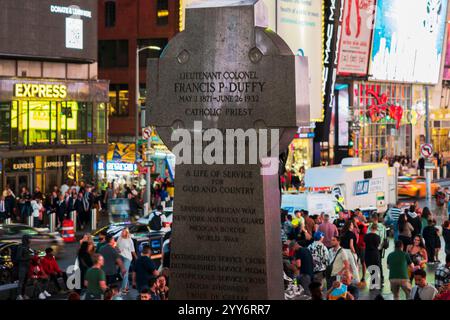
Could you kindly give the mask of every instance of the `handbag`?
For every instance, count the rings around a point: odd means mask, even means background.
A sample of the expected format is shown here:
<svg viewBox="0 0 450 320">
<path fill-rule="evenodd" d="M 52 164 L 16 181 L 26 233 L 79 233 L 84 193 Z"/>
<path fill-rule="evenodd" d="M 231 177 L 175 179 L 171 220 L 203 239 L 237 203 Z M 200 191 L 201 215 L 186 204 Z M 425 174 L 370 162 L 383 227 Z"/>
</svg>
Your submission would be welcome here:
<svg viewBox="0 0 450 320">
<path fill-rule="evenodd" d="M 325 271 L 325 275 L 326 279 L 330 279 L 331 277 L 332 272 L 334 263 L 337 257 L 340 253 L 342 249 L 341 247 L 337 252 L 333 260 L 327 267 Z"/>
</svg>

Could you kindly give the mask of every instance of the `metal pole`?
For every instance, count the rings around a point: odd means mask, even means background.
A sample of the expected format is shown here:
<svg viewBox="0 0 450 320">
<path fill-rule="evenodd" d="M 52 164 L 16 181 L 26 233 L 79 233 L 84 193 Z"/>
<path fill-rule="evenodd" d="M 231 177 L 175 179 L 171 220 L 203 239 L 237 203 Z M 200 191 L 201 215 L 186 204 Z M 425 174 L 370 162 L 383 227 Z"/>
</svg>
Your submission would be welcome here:
<svg viewBox="0 0 450 320">
<path fill-rule="evenodd" d="M 151 167 L 147 167 L 146 180 L 146 199 L 148 202 L 148 212 L 150 212 L 152 211 L 151 200 Z M 151 146 L 151 137 L 149 137 L 147 144 L 147 151 L 148 156 L 150 159 L 146 159 L 147 163 L 149 161 L 151 161 L 150 152 Z"/>
<path fill-rule="evenodd" d="M 136 82 L 135 99 L 136 103 L 135 116 L 135 159 L 136 162 L 138 158 L 138 147 L 137 147 L 139 136 L 139 124 L 140 102 L 140 89 L 139 70 L 140 72 L 139 65 L 140 61 L 139 60 L 139 53 L 140 51 L 138 46 L 136 49 Z"/>
<path fill-rule="evenodd" d="M 426 113 L 425 124 L 426 138 L 426 142 L 428 145 L 431 141 L 430 133 L 429 120 L 429 91 L 428 86 L 425 86 L 425 109 Z M 431 204 L 431 196 L 432 198 L 431 189 L 431 184 L 433 171 L 429 168 L 425 168 L 426 176 L 426 198 L 427 204 L 430 208 Z M 428 160 L 425 161 L 428 162 Z"/>
<path fill-rule="evenodd" d="M 74 226 L 74 232 L 78 231 L 77 230 L 77 213 L 76 211 L 72 211 L 71 210 L 70 217 L 73 222 Z"/>
<path fill-rule="evenodd" d="M 56 215 L 55 213 L 51 213 L 49 216 L 49 226 L 50 232 L 55 232 L 56 222 Z"/>
<path fill-rule="evenodd" d="M 97 228 L 97 211 L 95 208 L 91 210 L 91 230 L 96 230 Z"/>
</svg>

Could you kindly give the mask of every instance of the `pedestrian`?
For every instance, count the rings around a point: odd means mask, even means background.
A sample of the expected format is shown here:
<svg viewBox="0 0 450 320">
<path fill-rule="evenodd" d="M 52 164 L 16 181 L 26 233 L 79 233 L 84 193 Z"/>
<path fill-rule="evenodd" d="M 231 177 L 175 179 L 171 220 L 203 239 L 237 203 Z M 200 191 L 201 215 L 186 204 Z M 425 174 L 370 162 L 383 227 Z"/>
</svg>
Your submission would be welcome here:
<svg viewBox="0 0 450 320">
<path fill-rule="evenodd" d="M 408 222 L 406 209 L 404 213 L 399 216 L 398 225 L 399 236 L 398 237 L 403 243 L 403 247 L 407 249 L 407 246 L 411 244 L 412 238 L 411 240 L 412 234 L 413 230 L 414 232 L 414 227 Z"/>
<path fill-rule="evenodd" d="M 294 251 L 294 260 L 295 264 L 299 271 L 299 275 L 297 276 L 297 280 L 304 290 L 306 295 L 309 295 L 309 285 L 312 281 L 314 275 L 313 268 L 313 258 L 310 251 L 306 248 L 302 247 L 298 242 L 293 241 L 289 244 Z"/>
<path fill-rule="evenodd" d="M 427 283 L 426 275 L 427 277 L 427 275 L 425 270 L 421 269 L 414 271 L 414 277 L 415 283 L 416 285 L 412 288 L 410 296 L 410 299 L 415 300 L 433 300 L 435 296 L 436 296 L 438 292 L 435 287 Z"/>
<path fill-rule="evenodd" d="M 28 278 L 33 281 L 33 294 L 34 296 L 37 290 L 38 293 L 36 296 L 41 300 L 45 300 L 52 295 L 47 291 L 48 283 L 48 275 L 44 271 L 41 265 L 40 259 L 38 253 L 39 252 L 35 252 L 33 257 L 31 259 L 30 263 L 30 267 L 28 271 Z"/>
<path fill-rule="evenodd" d="M 414 271 L 420 269 L 425 269 L 426 265 L 428 261 L 428 256 L 423 239 L 420 235 L 416 235 L 413 240 L 413 243 L 407 247 L 406 251 L 410 257 L 412 262 L 413 262 L 413 268 L 411 269 L 411 273 L 410 280 L 412 280 Z"/>
<path fill-rule="evenodd" d="M 314 235 L 316 228 L 314 220 L 309 216 L 309 212 L 307 210 L 303 210 L 302 213 L 302 215 L 304 219 L 304 226 L 309 235 Z"/>
<path fill-rule="evenodd" d="M 32 212 L 33 218 L 33 225 L 36 227 L 40 227 L 42 222 L 42 211 L 43 209 L 42 200 L 38 198 L 33 198 L 31 201 Z"/>
<path fill-rule="evenodd" d="M 107 288 L 105 272 L 102 269 L 104 265 L 104 258 L 99 254 L 95 254 L 92 256 L 93 266 L 87 270 L 84 281 L 84 286 L 87 288 L 85 298 L 87 300 L 103 300 L 103 295 Z"/>
<path fill-rule="evenodd" d="M 379 247 L 381 243 L 381 237 L 377 234 L 378 228 L 378 224 L 372 224 L 370 228 L 370 233 L 366 234 L 364 240 L 366 245 L 365 254 L 365 264 L 367 268 L 372 267 L 370 266 L 375 266 L 379 268 L 378 270 L 382 268 L 380 252 Z M 380 284 L 382 284 L 381 279 L 381 271 L 379 274 L 380 278 L 377 280 L 380 280 Z M 363 273 L 363 278 L 365 277 L 365 273 Z"/>
<path fill-rule="evenodd" d="M 435 195 L 436 199 L 436 201 L 437 213 L 443 216 L 447 214 L 446 197 L 446 195 L 443 189 L 439 187 Z"/>
<path fill-rule="evenodd" d="M 153 277 L 154 278 L 150 278 L 149 283 L 149 292 L 151 296 L 151 300 L 161 300 L 159 294 L 157 284 L 157 279 Z"/>
<path fill-rule="evenodd" d="M 428 263 L 432 263 L 433 264 L 440 261 L 436 261 L 435 256 L 436 252 L 436 248 L 440 248 L 440 240 L 437 228 L 435 227 L 436 221 L 432 219 L 428 220 L 428 226 L 424 228 L 423 233 L 423 239 L 424 239 L 428 257 Z"/>
<path fill-rule="evenodd" d="M 409 223 L 413 226 L 413 229 L 411 237 L 413 238 L 417 235 L 421 234 L 422 229 L 422 225 L 420 217 L 419 217 L 415 211 L 416 211 L 416 207 L 413 205 L 411 206 L 410 207 L 407 215 L 407 219 Z"/>
<path fill-rule="evenodd" d="M 65 220 L 67 212 L 66 207 L 66 203 L 64 197 L 65 196 L 61 194 L 58 196 L 58 200 L 56 204 L 56 216 L 58 220 L 58 227 L 61 228 L 64 220 Z"/>
<path fill-rule="evenodd" d="M 354 220 L 350 219 L 344 227 L 342 231 L 343 233 L 340 240 L 340 245 L 344 251 L 346 251 L 347 256 L 350 264 L 352 275 L 353 273 L 357 278 L 359 274 L 358 263 L 358 256 L 356 251 L 357 241 L 357 236 L 354 231 L 355 227 Z"/>
<path fill-rule="evenodd" d="M 394 235 L 394 240 L 397 241 L 398 239 L 399 234 L 398 227 L 398 223 L 399 217 L 401 213 L 400 204 L 400 202 L 397 202 L 397 204 L 389 209 L 386 214 L 385 220 L 385 224 L 393 227 Z"/>
<path fill-rule="evenodd" d="M 347 220 L 346 220 L 344 216 L 344 212 L 342 211 L 339 212 L 339 216 L 338 218 L 334 220 L 333 224 L 335 224 L 338 230 L 340 237 L 342 234 L 342 229 L 343 229 L 345 225 Z"/>
<path fill-rule="evenodd" d="M 16 253 L 15 261 L 17 264 L 19 282 L 18 283 L 18 289 L 19 295 L 17 296 L 17 300 L 29 299 L 25 293 L 29 272 L 32 255 L 30 247 L 30 241 L 31 239 L 29 235 L 25 234 L 22 238 L 22 243 L 18 247 Z"/>
<path fill-rule="evenodd" d="M 450 221 L 448 220 L 447 220 L 443 223 L 442 228 L 442 234 L 445 244 L 445 253 L 448 254 L 450 253 Z"/>
<path fill-rule="evenodd" d="M 423 235 L 423 231 L 428 225 L 428 220 L 432 219 L 433 216 L 429 208 L 428 207 L 424 207 L 422 211 L 421 218 L 421 224 L 422 226 L 421 235 Z"/>
<path fill-rule="evenodd" d="M 313 258 L 313 273 L 314 273 L 312 281 L 322 283 L 325 278 L 325 272 L 327 267 L 329 263 L 329 255 L 328 250 L 323 243 L 324 238 L 324 234 L 320 231 L 314 232 L 314 241 L 308 248 Z"/>
<path fill-rule="evenodd" d="M 84 231 L 84 227 L 86 219 L 87 213 L 85 210 L 83 200 L 83 194 L 82 192 L 78 192 L 78 194 L 74 207 L 77 213 L 78 221 L 77 221 L 79 229 Z"/>
<path fill-rule="evenodd" d="M 371 218 L 371 222 L 369 225 L 369 231 L 373 224 L 377 224 L 377 233 L 380 238 L 381 242 L 380 241 L 379 251 L 380 257 L 383 258 L 384 256 L 384 250 L 387 250 L 389 246 L 389 239 L 388 239 L 386 227 L 380 222 L 380 218 L 378 214 L 374 213 Z M 380 264 L 381 278 L 381 282 L 384 283 L 384 275 L 383 268 Z"/>
<path fill-rule="evenodd" d="M 359 291 L 357 287 L 352 284 L 352 273 L 348 270 L 344 270 L 341 275 L 340 278 L 333 282 L 332 287 L 328 290 L 327 295 L 328 300 L 358 300 Z"/>
<path fill-rule="evenodd" d="M 338 229 L 337 229 L 336 225 L 335 225 L 330 222 L 330 218 L 329 214 L 325 214 L 323 222 L 319 225 L 318 231 L 322 232 L 324 234 L 324 238 L 323 242 L 324 244 L 327 248 L 331 248 L 332 246 L 332 238 L 334 237 L 338 237 L 339 235 Z"/>
<path fill-rule="evenodd" d="M 20 218 L 22 223 L 27 223 L 27 220 L 31 215 L 32 210 L 31 205 L 31 195 L 27 188 L 25 186 L 23 187 L 22 187 L 19 199 L 19 206 Z"/>
<path fill-rule="evenodd" d="M 391 290 L 393 294 L 394 300 L 399 300 L 400 287 L 403 291 L 407 299 L 409 298 L 411 291 L 411 285 L 408 274 L 408 269 L 412 270 L 414 266 L 410 257 L 407 253 L 403 251 L 403 242 L 399 240 L 395 242 L 395 250 L 388 255 L 387 260 L 387 264 L 389 271 L 389 278 Z"/>
<path fill-rule="evenodd" d="M 106 241 L 107 231 L 105 230 L 101 230 L 98 235 L 98 241 L 95 252 L 98 253 L 105 244 L 106 246 Z"/>
<path fill-rule="evenodd" d="M 118 278 L 118 273 L 117 271 L 119 266 L 121 271 L 121 275 L 124 276 L 127 272 L 125 268 L 121 257 L 118 251 L 115 247 L 114 239 L 111 235 L 107 235 L 105 239 L 106 243 L 98 252 L 103 256 L 104 260 L 103 271 L 105 272 L 107 285 L 111 285 L 117 282 Z"/>
<path fill-rule="evenodd" d="M 151 247 L 148 245 L 144 245 L 141 255 L 137 260 L 135 265 L 136 279 L 136 286 L 138 291 L 140 292 L 144 289 L 149 289 L 149 282 L 152 277 L 158 277 L 159 273 L 156 267 L 151 259 Z"/>
<path fill-rule="evenodd" d="M 121 233 L 120 237 L 118 238 L 117 245 L 117 249 L 118 249 L 123 262 L 123 265 L 126 271 L 126 272 L 123 276 L 122 282 L 121 289 L 122 294 L 128 294 L 129 288 L 129 271 L 131 263 L 133 259 L 137 259 L 137 256 L 135 250 L 134 244 L 129 231 L 128 228 L 124 228 Z"/>
<path fill-rule="evenodd" d="M 6 194 L 6 192 L 3 192 L 0 196 L 0 224 L 3 224 L 7 218 L 6 204 L 5 200 Z"/>
<path fill-rule="evenodd" d="M 447 285 L 450 284 L 450 254 L 447 254 L 446 257 L 445 264 L 443 264 L 436 269 L 435 274 L 435 288 L 439 291 L 442 287 Z"/>
<path fill-rule="evenodd" d="M 48 248 L 44 250 L 46 254 L 41 260 L 41 264 L 43 271 L 47 274 L 49 282 L 53 282 L 59 294 L 60 293 L 65 293 L 58 281 L 59 278 L 62 278 L 64 285 L 67 281 L 67 277 L 66 273 L 61 270 L 53 254 L 53 248 Z"/>
<path fill-rule="evenodd" d="M 147 288 L 143 288 L 143 289 L 139 291 L 139 295 L 138 300 L 143 301 L 147 301 L 151 300 L 150 290 Z"/>
<path fill-rule="evenodd" d="M 162 274 L 157 277 L 156 286 L 157 284 L 157 291 L 160 298 L 160 300 L 168 300 L 169 294 L 169 289 L 167 285 L 166 277 Z"/>
<path fill-rule="evenodd" d="M 309 290 L 311 294 L 311 300 L 314 301 L 320 301 L 324 300 L 323 295 L 323 286 L 321 282 L 312 282 L 309 286 Z"/>
<path fill-rule="evenodd" d="M 16 206 L 16 199 L 12 191 L 8 188 L 6 191 L 6 195 L 4 201 L 5 201 L 6 217 L 7 219 L 11 219 L 13 218 L 15 214 L 14 213 Z"/>
<path fill-rule="evenodd" d="M 330 263 L 326 271 L 327 284 L 327 288 L 330 289 L 333 283 L 337 280 L 337 276 L 342 274 L 346 270 L 351 270 L 349 259 L 346 252 L 340 245 L 340 239 L 336 236 L 337 237 L 332 237 L 331 242 L 331 247 L 329 250 L 329 255 Z"/>
<path fill-rule="evenodd" d="M 81 285 L 84 286 L 84 283 L 85 275 L 88 269 L 89 269 L 93 266 L 93 262 L 92 257 L 89 251 L 89 242 L 84 240 L 81 244 L 80 248 L 77 255 L 78 265 L 80 269 L 80 275 Z"/>
<path fill-rule="evenodd" d="M 149 219 L 149 223 L 150 229 L 154 231 L 158 231 L 167 226 L 167 218 L 163 213 L 163 207 L 159 204 L 156 209 L 150 214 Z"/>
</svg>

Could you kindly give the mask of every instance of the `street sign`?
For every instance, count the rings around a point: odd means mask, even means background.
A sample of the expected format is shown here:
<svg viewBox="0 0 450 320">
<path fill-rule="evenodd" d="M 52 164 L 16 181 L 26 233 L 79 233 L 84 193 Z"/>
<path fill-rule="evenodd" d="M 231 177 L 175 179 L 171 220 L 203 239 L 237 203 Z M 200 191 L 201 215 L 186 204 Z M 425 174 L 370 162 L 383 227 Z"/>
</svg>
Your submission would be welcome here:
<svg viewBox="0 0 450 320">
<path fill-rule="evenodd" d="M 144 161 L 143 164 L 144 162 L 144 167 L 153 167 L 154 165 L 154 161 Z"/>
<path fill-rule="evenodd" d="M 147 140 L 151 138 L 152 133 L 152 129 L 149 127 L 147 127 L 142 129 L 142 135 L 144 140 Z"/>
<path fill-rule="evenodd" d="M 424 167 L 426 169 L 434 169 L 436 168 L 434 163 L 430 161 L 426 161 Z"/>
<path fill-rule="evenodd" d="M 425 144 L 421 145 L 421 154 L 426 158 L 431 158 L 433 154 L 433 148 L 432 144 Z"/>
</svg>

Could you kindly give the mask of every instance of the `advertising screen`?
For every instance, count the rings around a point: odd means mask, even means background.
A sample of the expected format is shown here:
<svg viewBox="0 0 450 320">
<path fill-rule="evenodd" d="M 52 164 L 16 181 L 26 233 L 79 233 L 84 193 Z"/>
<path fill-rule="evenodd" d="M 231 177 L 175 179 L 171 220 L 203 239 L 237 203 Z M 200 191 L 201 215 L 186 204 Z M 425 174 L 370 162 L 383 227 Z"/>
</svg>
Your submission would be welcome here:
<svg viewBox="0 0 450 320">
<path fill-rule="evenodd" d="M 373 80 L 418 83 L 437 84 L 439 77 L 441 60 L 443 52 L 443 44 L 445 32 L 447 9 L 447 1 L 441 0 L 428 1 L 424 0 L 378 0 L 370 72 Z"/>
<path fill-rule="evenodd" d="M 323 74 L 323 43 L 319 40 L 323 39 L 323 33 L 322 29 L 323 21 L 323 10 L 322 1 L 307 1 L 295 2 L 288 0 L 279 0 L 277 10 L 277 32 L 286 42 L 295 54 L 308 57 L 310 81 L 310 116 L 312 121 L 323 121 L 323 96 L 322 92 Z"/>
<path fill-rule="evenodd" d="M 367 0 L 363 1 L 349 0 L 345 0 L 343 23 L 339 51 L 338 64 L 337 71 L 339 75 L 356 75 L 365 76 L 367 75 L 371 45 L 373 25 L 375 16 L 376 0 Z"/>
<path fill-rule="evenodd" d="M 0 34 L 0 56 L 13 57 L 42 58 L 67 61 L 97 61 L 97 1 L 89 0 L 0 0 L 0 19 L 1 23 Z"/>
<path fill-rule="evenodd" d="M 447 40 L 446 47 L 447 45 L 446 53 L 444 69 L 443 80 L 450 80 L 450 23 L 448 23 L 447 32 Z"/>
</svg>

